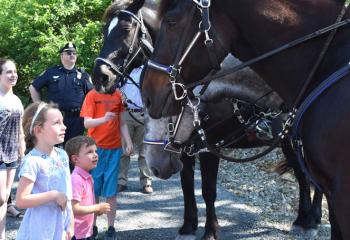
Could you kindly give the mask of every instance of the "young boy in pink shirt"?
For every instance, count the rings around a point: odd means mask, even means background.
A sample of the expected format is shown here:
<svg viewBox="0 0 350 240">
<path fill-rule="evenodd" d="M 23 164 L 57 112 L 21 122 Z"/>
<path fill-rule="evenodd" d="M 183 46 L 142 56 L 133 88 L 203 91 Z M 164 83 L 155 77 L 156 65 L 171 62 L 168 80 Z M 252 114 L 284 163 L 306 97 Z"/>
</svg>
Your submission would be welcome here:
<svg viewBox="0 0 350 240">
<path fill-rule="evenodd" d="M 98 159 L 96 143 L 92 138 L 85 136 L 79 136 L 71 139 L 66 143 L 65 148 L 70 160 L 75 166 L 71 176 L 72 184 L 72 207 L 74 215 L 74 237 L 71 239 L 86 239 L 88 240 L 93 239 L 93 230 L 94 214 L 98 215 L 109 212 L 111 208 L 109 203 L 103 203 L 95 204 L 95 200 L 92 177 L 89 172 L 91 170 L 96 167 Z"/>
</svg>

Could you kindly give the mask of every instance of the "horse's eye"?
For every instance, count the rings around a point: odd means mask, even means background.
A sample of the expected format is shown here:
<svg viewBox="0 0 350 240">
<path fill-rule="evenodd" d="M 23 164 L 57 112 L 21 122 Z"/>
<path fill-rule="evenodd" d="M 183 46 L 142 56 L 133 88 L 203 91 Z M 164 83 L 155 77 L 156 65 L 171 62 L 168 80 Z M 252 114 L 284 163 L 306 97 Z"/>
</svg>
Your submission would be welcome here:
<svg viewBox="0 0 350 240">
<path fill-rule="evenodd" d="M 173 18 L 168 18 L 167 17 L 166 22 L 169 27 L 175 27 L 176 25 L 176 20 Z"/>
<path fill-rule="evenodd" d="M 132 24 L 131 23 L 127 23 L 122 25 L 123 31 L 128 33 L 129 32 L 130 32 L 132 28 Z"/>
<path fill-rule="evenodd" d="M 125 33 L 129 33 L 131 31 L 131 27 L 124 27 L 123 30 Z"/>
</svg>

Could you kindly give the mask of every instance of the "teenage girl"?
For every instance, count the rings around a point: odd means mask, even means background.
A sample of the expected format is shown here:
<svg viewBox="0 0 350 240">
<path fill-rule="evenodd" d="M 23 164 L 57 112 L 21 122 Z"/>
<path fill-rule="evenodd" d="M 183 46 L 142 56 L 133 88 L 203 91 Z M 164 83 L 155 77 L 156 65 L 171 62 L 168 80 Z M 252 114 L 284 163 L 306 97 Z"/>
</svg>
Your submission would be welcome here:
<svg viewBox="0 0 350 240">
<path fill-rule="evenodd" d="M 11 189 L 14 179 L 19 157 L 23 157 L 25 145 L 24 142 L 24 136 L 22 127 L 23 107 L 21 101 L 13 92 L 13 88 L 16 84 L 18 79 L 17 71 L 14 61 L 7 59 L 0 59 L 0 240 L 5 239 L 5 230 L 6 218 L 7 202 L 9 198 Z M 17 211 L 16 217 L 18 216 L 18 212 L 14 207 L 13 205 L 9 205 L 9 210 L 13 210 Z"/>
<path fill-rule="evenodd" d="M 28 154 L 23 159 L 19 174 L 20 178 L 16 198 L 16 203 L 19 208 L 27 208 L 17 235 L 17 239 L 35 240 L 46 239 L 60 240 L 65 239 L 70 239 L 73 235 L 74 224 L 71 206 L 72 193 L 68 157 L 64 150 L 54 146 L 64 141 L 66 127 L 63 123 L 63 116 L 56 105 L 39 102 L 35 102 L 26 108 L 23 119 L 23 125 L 25 136 L 25 141 Z"/>
</svg>

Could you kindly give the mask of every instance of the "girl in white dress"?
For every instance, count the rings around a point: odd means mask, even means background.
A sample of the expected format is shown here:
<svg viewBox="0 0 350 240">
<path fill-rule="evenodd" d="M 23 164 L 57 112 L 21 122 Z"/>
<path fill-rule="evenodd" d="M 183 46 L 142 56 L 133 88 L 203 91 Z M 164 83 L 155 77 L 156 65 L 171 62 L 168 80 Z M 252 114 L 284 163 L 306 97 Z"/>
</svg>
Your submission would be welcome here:
<svg viewBox="0 0 350 240">
<path fill-rule="evenodd" d="M 66 128 L 63 122 L 63 117 L 56 105 L 40 102 L 36 102 L 27 107 L 24 113 L 23 124 L 26 145 L 28 153 L 23 159 L 19 174 L 20 178 L 16 198 L 16 203 L 19 208 L 27 208 L 17 235 L 17 239 L 35 240 L 48 239 L 56 240 L 69 239 L 73 236 L 74 226 L 73 216 L 71 206 L 72 193 L 68 157 L 65 151 L 54 146 L 63 142 Z"/>
</svg>

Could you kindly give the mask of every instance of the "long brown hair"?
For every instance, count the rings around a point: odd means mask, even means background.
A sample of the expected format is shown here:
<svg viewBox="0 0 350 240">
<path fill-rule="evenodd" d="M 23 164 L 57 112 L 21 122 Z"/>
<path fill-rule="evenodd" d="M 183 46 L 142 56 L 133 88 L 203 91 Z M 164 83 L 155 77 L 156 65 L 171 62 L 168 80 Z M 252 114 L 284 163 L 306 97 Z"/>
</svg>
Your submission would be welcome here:
<svg viewBox="0 0 350 240">
<path fill-rule="evenodd" d="M 33 130 L 35 126 L 43 126 L 46 120 L 46 114 L 48 110 L 53 109 L 58 109 L 58 105 L 53 103 L 38 102 L 34 102 L 27 107 L 24 112 L 23 119 L 23 128 L 25 136 L 26 149 L 26 153 L 33 149 L 37 141 L 37 140 L 34 134 L 33 135 Z M 40 107 L 41 109 L 38 108 Z"/>
<path fill-rule="evenodd" d="M 13 62 L 15 65 L 15 62 L 11 59 L 4 58 L 0 58 L 0 74 L 2 74 L 3 69 L 3 65 L 8 62 Z"/>
</svg>

